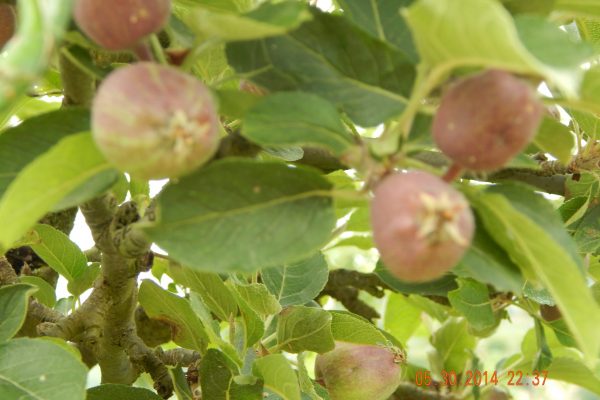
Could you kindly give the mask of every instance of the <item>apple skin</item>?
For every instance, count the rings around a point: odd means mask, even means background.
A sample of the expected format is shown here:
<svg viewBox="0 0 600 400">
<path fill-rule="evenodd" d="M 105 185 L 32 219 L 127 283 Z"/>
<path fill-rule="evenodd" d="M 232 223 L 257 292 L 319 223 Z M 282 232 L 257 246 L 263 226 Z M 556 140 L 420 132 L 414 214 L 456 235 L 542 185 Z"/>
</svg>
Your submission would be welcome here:
<svg viewBox="0 0 600 400">
<path fill-rule="evenodd" d="M 16 14 L 14 6 L 7 4 L 0 4 L 0 50 L 4 47 L 7 42 L 11 39 L 14 34 L 16 27 Z"/>
<path fill-rule="evenodd" d="M 424 171 L 412 171 L 405 173 L 395 173 L 387 176 L 374 188 L 374 197 L 371 203 L 371 219 L 374 241 L 383 263 L 394 276 L 401 280 L 409 282 L 423 282 L 439 278 L 452 269 L 461 259 L 471 243 L 475 228 L 474 217 L 467 201 L 462 194 L 440 178 Z M 427 225 L 431 228 L 429 232 L 422 231 Z M 437 208 L 432 211 L 430 202 L 435 204 Z"/>
<path fill-rule="evenodd" d="M 469 170 L 486 171 L 495 170 L 502 167 L 528 146 L 536 134 L 543 116 L 544 108 L 533 89 L 527 83 L 507 72 L 499 70 L 488 70 L 482 73 L 464 78 L 453 85 L 445 92 L 433 120 L 432 131 L 434 140 L 441 151 L 457 164 Z"/>
<path fill-rule="evenodd" d="M 74 8 L 74 18 L 81 30 L 97 44 L 109 50 L 125 50 L 130 49 L 147 36 L 161 30 L 167 23 L 170 15 L 171 5 L 171 0 L 76 0 Z"/>
<path fill-rule="evenodd" d="M 336 348 L 329 352 L 317 355 L 315 366 L 315 373 L 317 381 L 321 382 L 328 391 L 331 400 L 387 400 L 401 382 L 401 366 L 397 359 L 397 355 L 389 348 L 371 345 L 363 345 L 341 342 L 336 342 Z"/>
<path fill-rule="evenodd" d="M 151 179 L 174 178 L 190 173 L 208 161 L 216 152 L 219 141 L 219 121 L 215 105 L 210 92 L 199 80 L 172 67 L 144 62 L 123 67 L 115 71 L 101 84 L 92 104 L 92 131 L 96 144 L 107 159 L 117 168 L 136 178 L 147 180 Z"/>
</svg>

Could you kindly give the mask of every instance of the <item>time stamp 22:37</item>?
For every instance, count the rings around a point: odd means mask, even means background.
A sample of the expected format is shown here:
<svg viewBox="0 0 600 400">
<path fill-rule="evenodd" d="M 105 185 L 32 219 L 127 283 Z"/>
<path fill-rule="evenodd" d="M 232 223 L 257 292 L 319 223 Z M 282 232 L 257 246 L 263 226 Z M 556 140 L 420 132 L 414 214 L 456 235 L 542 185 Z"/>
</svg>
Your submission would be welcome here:
<svg viewBox="0 0 600 400">
<path fill-rule="evenodd" d="M 499 376 L 498 371 L 465 370 L 462 375 L 458 374 L 454 371 L 441 371 L 441 380 L 434 383 L 429 370 L 418 370 L 415 375 L 415 384 L 418 386 L 429 386 L 433 385 L 446 386 L 475 386 L 498 385 L 500 382 L 508 386 L 544 386 L 548 377 L 548 371 L 544 370 L 540 371 L 536 370 L 530 372 L 526 372 L 519 370 L 509 370 L 505 372 L 505 376 Z"/>
</svg>

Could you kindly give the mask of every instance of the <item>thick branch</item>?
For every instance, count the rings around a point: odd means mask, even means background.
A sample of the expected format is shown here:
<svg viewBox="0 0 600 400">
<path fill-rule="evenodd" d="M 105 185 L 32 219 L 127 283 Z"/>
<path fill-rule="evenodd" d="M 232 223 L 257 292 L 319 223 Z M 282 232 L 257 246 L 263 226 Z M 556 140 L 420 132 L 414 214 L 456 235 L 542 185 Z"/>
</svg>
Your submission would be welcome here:
<svg viewBox="0 0 600 400">
<path fill-rule="evenodd" d="M 12 266 L 5 257 L 0 257 L 0 286 L 16 283 L 19 280 L 16 273 Z"/>
<path fill-rule="evenodd" d="M 95 90 L 95 83 L 93 78 L 85 71 L 76 64 L 64 47 L 59 54 L 59 70 L 61 75 L 64 91 L 63 106 L 82 106 L 89 107 L 93 98 Z"/>
<path fill-rule="evenodd" d="M 114 233 L 127 231 L 128 225 L 140 218 L 128 203 L 118 209 L 113 198 L 107 195 L 90 201 L 82 205 L 81 209 L 96 241 L 96 247 L 101 251 L 102 277 L 97 282 L 89 298 L 71 315 L 56 323 L 44 323 L 39 326 L 39 330 L 42 334 L 61 337 L 78 343 L 80 347 L 91 350 L 101 369 L 103 382 L 132 384 L 139 375 L 140 369 L 131 359 L 126 347 L 139 340 L 137 336 L 130 338 L 135 331 L 134 314 L 137 303 L 137 277 L 141 264 L 147 266 L 148 261 L 146 255 L 150 243 L 142 243 L 140 248 L 128 247 L 132 254 L 145 254 L 140 257 L 127 257 L 120 253 Z M 167 387 L 163 382 L 162 387 Z"/>
<path fill-rule="evenodd" d="M 179 365 L 184 366 L 188 366 L 198 361 L 201 357 L 200 353 L 195 351 L 182 348 L 177 348 L 164 351 L 160 348 L 157 348 L 155 351 L 156 355 L 161 359 L 164 364 L 172 366 L 176 366 Z"/>
<path fill-rule="evenodd" d="M 134 331 L 131 331 L 124 337 L 123 344 L 132 362 L 140 369 L 150 374 L 154 382 L 154 387 L 159 395 L 165 399 L 170 397 L 173 391 L 173 383 L 168 372 L 168 370 L 161 358 L 145 345 L 141 339 L 136 335 Z"/>
<path fill-rule="evenodd" d="M 384 290 L 386 287 L 380 279 L 374 274 L 366 274 L 355 271 L 342 269 L 338 269 L 330 272 L 328 281 L 325 287 L 322 291 L 319 296 L 328 295 L 340 301 L 349 311 L 362 316 L 370 320 L 379 318 L 380 316 L 375 310 L 359 298 L 360 289 L 376 297 L 380 298 L 384 296 Z"/>
<path fill-rule="evenodd" d="M 109 228 L 117 209 L 116 201 L 112 195 L 105 195 L 91 200 L 81 205 L 80 208 L 92 233 L 96 246 L 100 251 L 113 250 L 113 245 L 110 236 Z"/>
</svg>

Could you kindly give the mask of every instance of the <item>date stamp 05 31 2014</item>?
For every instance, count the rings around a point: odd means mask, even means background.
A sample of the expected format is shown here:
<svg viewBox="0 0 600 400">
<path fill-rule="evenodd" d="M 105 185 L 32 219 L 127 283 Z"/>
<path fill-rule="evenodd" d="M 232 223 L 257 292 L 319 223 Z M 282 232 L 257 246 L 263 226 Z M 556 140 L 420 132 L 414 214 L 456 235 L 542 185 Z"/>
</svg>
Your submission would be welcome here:
<svg viewBox="0 0 600 400">
<path fill-rule="evenodd" d="M 429 386 L 433 385 L 442 386 L 476 386 L 497 385 L 501 383 L 508 386 L 541 386 L 545 385 L 548 375 L 548 371 L 544 370 L 527 372 L 519 370 L 508 370 L 499 377 L 498 371 L 465 370 L 462 374 L 458 374 L 454 371 L 441 371 L 441 380 L 434 381 L 429 370 L 418 370 L 415 375 L 415 384 L 418 386 Z"/>
</svg>

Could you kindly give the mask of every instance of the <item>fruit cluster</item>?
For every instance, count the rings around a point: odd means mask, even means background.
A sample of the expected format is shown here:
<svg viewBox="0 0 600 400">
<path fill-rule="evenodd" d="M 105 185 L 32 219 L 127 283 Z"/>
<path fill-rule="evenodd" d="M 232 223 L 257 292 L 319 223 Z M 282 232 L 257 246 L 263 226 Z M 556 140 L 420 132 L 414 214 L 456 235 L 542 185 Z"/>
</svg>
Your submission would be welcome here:
<svg viewBox="0 0 600 400">
<path fill-rule="evenodd" d="M 101 85 L 94 99 L 92 110 L 92 131 L 99 149 L 114 166 L 138 179 L 176 178 L 189 173 L 208 161 L 215 154 L 219 140 L 219 123 L 215 105 L 210 92 L 199 80 L 175 68 L 150 62 L 140 62 L 117 69 Z M 109 50 L 122 50 L 133 49 L 144 44 L 146 37 L 161 30 L 169 19 L 171 6 L 170 0 L 76 0 L 74 14 L 78 27 L 97 44 Z"/>
<path fill-rule="evenodd" d="M 474 233 L 474 219 L 466 199 L 446 181 L 428 173 L 411 171 L 404 173 L 394 173 L 384 178 L 375 189 L 371 209 L 374 240 L 385 266 L 399 279 L 414 282 L 426 281 L 441 277 L 458 263 L 468 248 Z M 445 92 L 434 118 L 432 128 L 433 137 L 438 147 L 455 164 L 452 168 L 487 171 L 502 167 L 526 147 L 536 133 L 542 117 L 543 108 L 534 91 L 528 84 L 507 72 L 498 70 L 490 70 L 461 79 Z"/>
<path fill-rule="evenodd" d="M 150 62 L 140 62 L 117 69 L 103 82 L 93 102 L 92 129 L 97 145 L 109 161 L 121 170 L 141 179 L 176 178 L 189 173 L 208 161 L 215 153 L 219 140 L 219 120 L 210 91 L 195 78 L 175 68 Z M 474 216 L 465 197 L 446 180 L 422 171 L 390 173 L 375 186 L 371 210 L 374 241 L 385 266 L 400 280 L 422 282 L 441 277 L 456 265 L 469 247 L 475 231 Z M 433 121 L 433 137 L 438 147 L 455 165 L 451 168 L 487 171 L 502 167 L 530 142 L 539 125 L 543 109 L 532 88 L 522 80 L 504 71 L 490 70 L 460 80 L 446 91 Z M 316 362 L 316 378 L 328 391 L 332 400 L 386 400 L 400 384 L 401 352 L 390 347 L 337 342 L 334 350 L 318 356 Z M 75 18 L 79 26 L 96 44 L 111 50 L 130 50 L 143 43 L 147 36 L 161 30 L 169 18 L 170 0 L 76 0 Z M 0 19 L 4 17 L 0 7 Z M 249 86 L 243 90 L 255 90 Z"/>
</svg>

